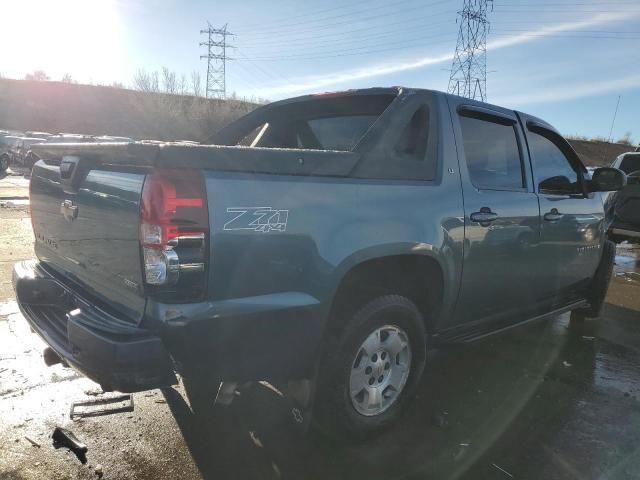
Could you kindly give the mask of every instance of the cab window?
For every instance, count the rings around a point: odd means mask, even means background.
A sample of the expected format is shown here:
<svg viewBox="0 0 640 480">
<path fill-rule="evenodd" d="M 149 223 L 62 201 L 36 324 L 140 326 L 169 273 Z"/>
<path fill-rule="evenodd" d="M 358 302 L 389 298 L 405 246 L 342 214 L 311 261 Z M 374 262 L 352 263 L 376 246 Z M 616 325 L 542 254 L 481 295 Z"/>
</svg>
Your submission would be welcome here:
<svg viewBox="0 0 640 480">
<path fill-rule="evenodd" d="M 534 167 L 536 183 L 539 192 L 550 194 L 576 194 L 581 193 L 580 177 L 577 169 L 555 143 L 544 136 L 535 132 L 529 131 L 528 136 L 529 147 Z"/>
</svg>

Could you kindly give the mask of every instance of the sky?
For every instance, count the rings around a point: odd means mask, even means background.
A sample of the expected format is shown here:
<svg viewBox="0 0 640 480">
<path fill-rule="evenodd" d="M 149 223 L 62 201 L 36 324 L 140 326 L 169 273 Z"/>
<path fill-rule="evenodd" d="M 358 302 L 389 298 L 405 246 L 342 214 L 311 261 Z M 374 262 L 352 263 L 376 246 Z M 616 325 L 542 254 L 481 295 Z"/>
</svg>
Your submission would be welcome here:
<svg viewBox="0 0 640 480">
<path fill-rule="evenodd" d="M 200 32 L 210 22 L 215 28 L 228 24 L 231 61 L 227 62 L 227 91 L 243 96 L 274 100 L 308 93 L 366 87 L 400 85 L 446 91 L 459 28 L 457 17 L 463 0 L 247 0 L 232 2 L 193 0 L 0 0 L 0 13 L 4 19 L 0 34 L 0 76 L 22 79 L 28 73 L 41 68 L 55 81 L 67 74 L 80 83 L 132 85 L 135 73 L 141 69 L 151 72 L 165 67 L 189 78 L 193 71 L 205 76 L 206 62 L 199 57 L 205 53 Z M 616 140 L 629 132 L 634 140 L 640 143 L 640 0 L 494 0 L 487 43 L 487 101 L 542 117 L 566 135 L 608 138 L 619 100 L 612 136 Z"/>
</svg>

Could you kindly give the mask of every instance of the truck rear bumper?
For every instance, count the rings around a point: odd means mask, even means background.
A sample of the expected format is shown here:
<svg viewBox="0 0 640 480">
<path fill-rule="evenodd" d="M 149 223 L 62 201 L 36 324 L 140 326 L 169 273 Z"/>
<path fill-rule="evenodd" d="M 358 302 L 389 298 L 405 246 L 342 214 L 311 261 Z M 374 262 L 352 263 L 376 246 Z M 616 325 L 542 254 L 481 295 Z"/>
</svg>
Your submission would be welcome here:
<svg viewBox="0 0 640 480">
<path fill-rule="evenodd" d="M 116 317 L 93 305 L 65 286 L 49 273 L 36 261 L 21 261 L 14 266 L 12 280 L 20 310 L 34 331 L 62 358 L 70 365 L 107 390 L 130 392 L 142 391 L 177 383 L 170 359 L 160 338 L 152 333 L 122 319 Z"/>
</svg>

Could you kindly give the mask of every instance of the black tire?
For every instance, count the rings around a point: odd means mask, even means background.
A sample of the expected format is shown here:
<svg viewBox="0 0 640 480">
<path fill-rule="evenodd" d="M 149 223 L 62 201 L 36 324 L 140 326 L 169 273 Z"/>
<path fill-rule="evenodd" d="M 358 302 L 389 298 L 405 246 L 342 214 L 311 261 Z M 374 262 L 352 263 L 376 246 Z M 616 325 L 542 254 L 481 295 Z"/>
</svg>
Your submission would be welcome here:
<svg viewBox="0 0 640 480">
<path fill-rule="evenodd" d="M 315 423 L 324 431 L 338 438 L 360 439 L 389 427 L 399 417 L 414 394 L 425 367 L 427 337 L 422 316 L 415 304 L 405 297 L 397 295 L 385 295 L 368 302 L 355 313 L 337 336 L 329 341 L 324 358 L 319 368 L 318 389 L 315 401 L 314 413 Z M 395 400 L 386 410 L 374 416 L 366 416 L 358 412 L 352 402 L 349 390 L 349 379 L 354 360 L 362 344 L 367 337 L 378 329 L 388 325 L 397 326 L 406 333 L 411 352 L 409 374 L 403 387 Z"/>
<path fill-rule="evenodd" d="M 4 173 L 8 169 L 10 161 L 10 159 L 8 155 L 4 154 L 0 156 L 0 173 Z"/>
<path fill-rule="evenodd" d="M 571 313 L 571 322 L 581 322 L 586 318 L 596 318 L 600 316 L 604 307 L 605 299 L 611 278 L 613 269 L 616 248 L 616 244 L 612 241 L 608 240 L 604 242 L 603 251 L 600 263 L 590 285 L 587 299 L 589 303 L 588 307 L 583 308 L 576 310 Z"/>
</svg>

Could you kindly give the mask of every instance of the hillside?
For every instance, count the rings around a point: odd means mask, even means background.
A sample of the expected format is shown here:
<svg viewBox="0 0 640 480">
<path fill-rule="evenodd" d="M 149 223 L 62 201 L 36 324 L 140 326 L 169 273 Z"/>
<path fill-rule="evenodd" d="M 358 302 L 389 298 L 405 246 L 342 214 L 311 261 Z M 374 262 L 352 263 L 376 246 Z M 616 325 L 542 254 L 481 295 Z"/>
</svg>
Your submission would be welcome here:
<svg viewBox="0 0 640 480">
<path fill-rule="evenodd" d="M 205 141 L 213 131 L 254 109 L 256 105 L 238 100 L 211 100 L 198 97 L 139 92 L 127 89 L 47 81 L 35 81 L 0 79 L 0 128 L 12 130 L 30 130 L 104 135 L 127 136 L 135 139 L 186 140 Z"/>
<path fill-rule="evenodd" d="M 199 97 L 148 93 L 113 87 L 82 85 L 61 82 L 0 79 L 0 128 L 21 131 L 30 130 L 104 135 L 127 136 L 136 139 L 183 140 L 206 141 L 210 134 L 222 126 L 254 109 L 258 105 L 238 100 L 211 100 Z M 635 149 L 628 145 L 568 138 L 570 142 L 587 166 L 607 165 L 620 154 Z"/>
<path fill-rule="evenodd" d="M 585 165 L 590 166 L 601 166 L 610 164 L 620 154 L 635 150 L 635 146 L 630 145 L 593 140 L 579 140 L 569 138 L 568 140 L 579 155 Z"/>
</svg>

